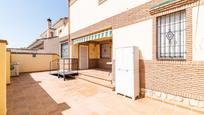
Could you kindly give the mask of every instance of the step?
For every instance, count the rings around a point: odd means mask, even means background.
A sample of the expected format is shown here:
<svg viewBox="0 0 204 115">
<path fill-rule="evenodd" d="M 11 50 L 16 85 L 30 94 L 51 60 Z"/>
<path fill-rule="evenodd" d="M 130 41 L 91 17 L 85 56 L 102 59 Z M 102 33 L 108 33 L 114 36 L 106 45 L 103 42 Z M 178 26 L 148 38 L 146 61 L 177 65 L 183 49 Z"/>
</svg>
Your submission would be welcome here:
<svg viewBox="0 0 204 115">
<path fill-rule="evenodd" d="M 91 75 L 87 73 L 79 73 L 80 75 L 84 75 L 85 76 L 94 78 L 106 81 L 111 82 L 112 81 L 110 76 L 106 75 L 102 75 L 94 74 L 92 73 Z"/>
<path fill-rule="evenodd" d="M 88 76 L 80 74 L 80 75 L 76 77 L 76 78 L 84 80 L 98 85 L 112 89 L 114 89 L 114 86 L 110 83 L 112 82 L 100 79 L 93 77 Z"/>
</svg>

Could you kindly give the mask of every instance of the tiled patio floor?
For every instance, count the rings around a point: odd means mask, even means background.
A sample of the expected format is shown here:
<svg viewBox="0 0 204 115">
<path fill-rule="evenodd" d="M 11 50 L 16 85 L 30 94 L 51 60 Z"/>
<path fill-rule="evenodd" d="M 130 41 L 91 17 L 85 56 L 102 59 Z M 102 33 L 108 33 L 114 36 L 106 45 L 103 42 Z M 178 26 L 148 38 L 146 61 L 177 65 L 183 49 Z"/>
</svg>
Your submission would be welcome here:
<svg viewBox="0 0 204 115">
<path fill-rule="evenodd" d="M 7 93 L 7 97 L 8 115 L 201 115 L 201 113 L 192 112 L 189 110 L 177 107 L 176 106 L 167 104 L 157 101 L 146 98 L 135 101 L 125 97 L 116 94 L 112 91 L 110 89 L 87 82 L 82 80 L 76 79 L 72 79 L 65 81 L 54 76 L 49 75 L 46 71 L 41 73 L 37 73 L 27 74 L 21 75 L 21 77 L 12 78 L 12 83 L 8 87 Z"/>
<path fill-rule="evenodd" d="M 79 73 L 85 75 L 89 75 L 97 78 L 106 80 L 111 81 L 111 79 L 112 79 L 110 75 L 111 73 L 111 71 L 104 70 L 100 69 L 89 69 L 87 70 L 80 70 Z"/>
</svg>

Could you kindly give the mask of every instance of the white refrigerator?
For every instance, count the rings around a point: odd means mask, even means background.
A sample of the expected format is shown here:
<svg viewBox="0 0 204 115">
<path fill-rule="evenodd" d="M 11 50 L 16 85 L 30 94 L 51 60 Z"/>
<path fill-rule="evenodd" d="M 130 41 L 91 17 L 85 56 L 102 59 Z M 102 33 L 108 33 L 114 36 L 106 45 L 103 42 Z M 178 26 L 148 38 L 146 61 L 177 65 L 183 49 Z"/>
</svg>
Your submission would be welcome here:
<svg viewBox="0 0 204 115">
<path fill-rule="evenodd" d="M 140 94 L 140 90 L 139 73 L 139 51 L 137 47 L 131 46 L 129 47 L 124 47 L 118 48 L 116 49 L 115 62 L 115 90 L 117 94 L 121 94 L 130 97 L 135 100 L 139 95 Z"/>
</svg>

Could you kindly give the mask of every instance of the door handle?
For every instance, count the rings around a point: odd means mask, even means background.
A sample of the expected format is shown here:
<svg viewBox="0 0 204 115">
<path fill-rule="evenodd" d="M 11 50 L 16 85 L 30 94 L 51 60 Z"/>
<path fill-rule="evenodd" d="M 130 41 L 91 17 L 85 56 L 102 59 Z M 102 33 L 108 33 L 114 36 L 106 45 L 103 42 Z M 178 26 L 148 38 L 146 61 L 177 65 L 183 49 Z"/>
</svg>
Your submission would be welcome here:
<svg viewBox="0 0 204 115">
<path fill-rule="evenodd" d="M 123 71 L 128 72 L 129 70 L 128 69 L 124 69 L 118 68 L 119 71 Z"/>
</svg>

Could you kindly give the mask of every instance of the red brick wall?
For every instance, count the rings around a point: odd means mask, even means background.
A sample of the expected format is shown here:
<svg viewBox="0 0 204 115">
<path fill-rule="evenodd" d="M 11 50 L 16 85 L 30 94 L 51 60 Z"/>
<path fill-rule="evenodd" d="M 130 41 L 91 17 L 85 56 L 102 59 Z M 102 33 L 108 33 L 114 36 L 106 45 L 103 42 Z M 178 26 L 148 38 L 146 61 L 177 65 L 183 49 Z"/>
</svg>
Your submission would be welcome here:
<svg viewBox="0 0 204 115">
<path fill-rule="evenodd" d="M 153 17 L 153 53 L 153 61 L 150 61 L 140 60 L 140 69 L 141 87 L 171 94 L 189 98 L 199 99 L 203 98 L 204 101 L 204 91 L 201 90 L 201 87 L 204 88 L 204 79 L 202 78 L 202 74 L 204 77 L 204 62 L 196 62 L 192 61 L 192 8 L 187 8 L 186 11 L 186 59 L 181 61 L 177 60 L 164 60 L 162 61 L 157 59 L 157 48 L 156 27 L 156 17 L 157 16 Z"/>
<path fill-rule="evenodd" d="M 89 59 L 89 69 L 93 69 L 98 68 L 98 60 L 100 59 Z"/>
<path fill-rule="evenodd" d="M 98 68 L 107 70 L 111 70 L 112 66 L 107 64 L 107 62 L 111 62 L 111 59 L 89 59 L 89 69 L 93 69 Z"/>
<path fill-rule="evenodd" d="M 160 62 L 146 61 L 140 60 L 140 71 L 141 87 L 144 88 L 162 92 L 174 95 L 201 100 L 204 100 L 204 90 L 203 92 L 204 86 L 204 62 L 177 62 L 179 61 L 171 62 Z"/>
</svg>

